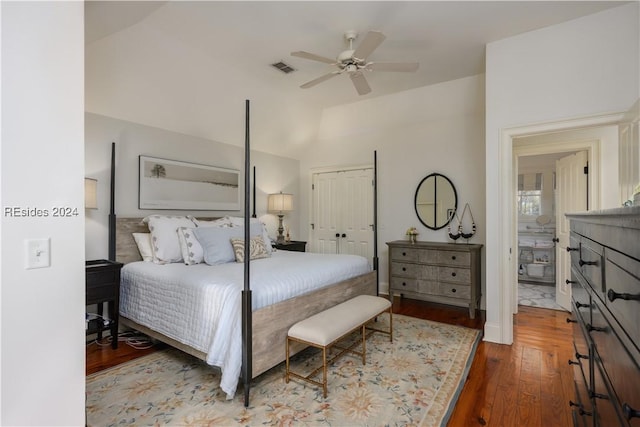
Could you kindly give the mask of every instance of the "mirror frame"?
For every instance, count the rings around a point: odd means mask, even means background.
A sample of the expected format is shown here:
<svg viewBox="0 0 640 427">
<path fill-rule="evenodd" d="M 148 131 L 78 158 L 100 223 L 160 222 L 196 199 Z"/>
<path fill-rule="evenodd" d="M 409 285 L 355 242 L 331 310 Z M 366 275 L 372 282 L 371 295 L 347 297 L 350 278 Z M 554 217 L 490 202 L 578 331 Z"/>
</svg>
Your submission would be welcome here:
<svg viewBox="0 0 640 427">
<path fill-rule="evenodd" d="M 449 217 L 443 223 L 438 223 L 437 219 L 433 221 L 436 223 L 429 226 L 421 216 L 418 210 L 418 194 L 423 184 L 430 178 L 434 178 L 434 187 L 436 186 L 438 181 L 438 177 L 443 178 L 450 186 L 453 192 L 454 200 L 454 207 L 453 205 L 454 212 L 457 212 L 457 201 L 458 203 L 457 193 L 456 189 L 451 180 L 446 176 L 439 173 L 431 173 L 421 180 L 416 190 L 414 198 L 414 208 L 417 216 L 420 222 L 426 227 L 432 230 L 437 230 L 441 229 L 445 227 L 450 223 L 454 216 Z"/>
</svg>

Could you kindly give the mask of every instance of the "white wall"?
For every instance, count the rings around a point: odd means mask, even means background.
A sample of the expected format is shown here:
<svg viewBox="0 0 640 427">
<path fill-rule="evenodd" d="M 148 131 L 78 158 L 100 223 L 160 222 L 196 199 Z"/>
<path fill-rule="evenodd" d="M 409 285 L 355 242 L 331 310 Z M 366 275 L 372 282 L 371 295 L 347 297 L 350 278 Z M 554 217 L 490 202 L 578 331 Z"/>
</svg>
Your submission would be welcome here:
<svg viewBox="0 0 640 427">
<path fill-rule="evenodd" d="M 508 207 L 503 204 L 508 198 L 500 184 L 509 176 L 502 177 L 501 162 L 510 161 L 510 150 L 500 138 L 502 130 L 520 126 L 596 115 L 613 112 L 625 112 L 639 96 L 639 56 L 638 3 L 633 3 L 557 25 L 530 32 L 488 44 L 486 58 L 486 205 L 487 235 L 492 236 L 486 246 L 487 318 L 485 329 L 485 340 L 510 343 L 512 338 L 511 317 L 509 302 L 502 300 L 502 290 L 509 280 L 503 269 L 509 258 L 509 239 L 504 227 L 509 225 Z M 617 194 L 618 188 L 604 189 Z"/>
<path fill-rule="evenodd" d="M 301 160 L 301 188 L 305 189 L 300 221 L 303 226 L 301 232 L 309 232 L 304 226 L 310 223 L 310 169 L 319 167 L 373 164 L 373 151 L 378 151 L 378 174 L 380 287 L 382 292 L 388 292 L 388 254 L 385 242 L 406 238 L 404 234 L 408 227 L 415 226 L 420 231 L 419 239 L 427 241 L 448 241 L 446 228 L 435 231 L 427 229 L 419 222 L 414 209 L 414 198 L 416 189 L 421 180 L 430 173 L 439 172 L 449 177 L 457 189 L 459 215 L 467 202 L 471 207 L 479 230 L 470 243 L 485 243 L 484 193 L 484 87 L 483 76 L 474 76 L 392 95 L 378 97 L 325 110 L 322 117 L 319 142 L 312 146 Z"/>
<path fill-rule="evenodd" d="M 83 194 L 84 47 L 83 2 L 2 2 L 2 170 L 2 252 L 1 353 L 2 385 L 0 425 L 84 425 L 85 350 L 84 307 L 84 223 Z M 50 268 L 25 269 L 24 240 L 34 238 L 50 238 Z M 50 216 L 10 217 L 5 209 L 13 206 L 48 210 Z M 77 208 L 78 216 L 53 217 L 52 209 L 57 206 Z"/>
<path fill-rule="evenodd" d="M 143 217 L 157 211 L 138 209 L 138 158 L 143 155 L 240 170 L 240 211 L 190 211 L 186 213 L 202 216 L 242 215 L 244 204 L 244 149 L 240 147 L 90 113 L 85 114 L 85 162 L 86 176 L 98 179 L 98 210 L 87 211 L 86 232 L 86 259 L 106 258 L 108 254 L 108 227 L 111 147 L 112 142 L 116 142 L 116 203 L 115 212 L 118 217 Z M 297 197 L 299 193 L 298 181 L 299 161 L 256 151 L 251 151 L 251 164 L 256 167 L 256 215 L 266 223 L 271 237 L 277 234 L 277 217 L 266 212 L 268 194 L 281 191 L 291 193 Z M 299 238 L 297 215 L 287 215 L 286 222 L 292 229 L 292 238 Z M 186 211 L 161 211 L 165 213 L 184 215 Z"/>
</svg>

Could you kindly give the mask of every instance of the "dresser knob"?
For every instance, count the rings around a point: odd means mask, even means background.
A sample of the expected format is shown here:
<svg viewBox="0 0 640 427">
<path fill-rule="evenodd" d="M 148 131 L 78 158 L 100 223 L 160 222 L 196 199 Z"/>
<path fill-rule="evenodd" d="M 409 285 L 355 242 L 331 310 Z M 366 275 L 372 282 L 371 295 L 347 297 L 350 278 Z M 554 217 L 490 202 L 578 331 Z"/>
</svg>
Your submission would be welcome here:
<svg viewBox="0 0 640 427">
<path fill-rule="evenodd" d="M 456 260 L 456 256 L 454 254 L 451 258 L 452 260 Z"/>
<path fill-rule="evenodd" d="M 577 352 L 576 351 L 575 355 L 577 359 L 588 359 L 589 357 L 588 355 L 584 355 Z"/>
<path fill-rule="evenodd" d="M 569 319 L 571 318 L 566 318 L 566 323 L 577 323 L 577 320 Z"/>
<path fill-rule="evenodd" d="M 583 307 L 588 308 L 592 306 L 589 304 L 585 304 L 578 302 L 576 302 L 576 306 L 577 308 L 581 308 Z"/>
<path fill-rule="evenodd" d="M 633 300 L 640 301 L 640 294 L 618 293 L 613 290 L 614 289 L 609 289 L 607 293 L 607 298 L 612 302 L 617 299 L 628 300 Z"/>
<path fill-rule="evenodd" d="M 457 290 L 454 288 L 452 288 L 452 293 L 456 293 Z"/>
<path fill-rule="evenodd" d="M 581 364 L 577 361 L 574 361 L 570 359 L 568 361 L 569 366 L 570 365 L 579 365 Z M 574 406 L 571 403 L 570 401 L 570 406 Z M 579 405 L 574 405 L 577 406 Z"/>
<path fill-rule="evenodd" d="M 406 282 L 404 282 L 403 281 L 402 286 L 406 286 Z"/>
<path fill-rule="evenodd" d="M 589 266 L 593 265 L 597 265 L 597 261 L 585 261 L 581 259 L 579 261 L 579 265 L 582 266 L 588 265 Z"/>
<path fill-rule="evenodd" d="M 404 267 L 403 266 L 402 271 L 406 271 L 406 267 Z"/>
<path fill-rule="evenodd" d="M 406 256 L 406 252 L 404 252 L 403 251 L 402 256 Z"/>
<path fill-rule="evenodd" d="M 572 284 L 578 283 L 577 281 L 567 280 L 569 279 L 565 280 L 565 282 L 567 285 Z"/>
<path fill-rule="evenodd" d="M 454 272 L 453 271 L 451 275 L 454 277 L 456 276 L 456 273 Z"/>
<path fill-rule="evenodd" d="M 567 252 L 576 251 L 578 251 L 578 248 L 567 247 L 567 249 L 566 247 Z"/>
<path fill-rule="evenodd" d="M 625 416 L 628 421 L 632 418 L 640 418 L 640 411 L 636 410 L 632 408 L 626 403 L 624 403 L 622 408 Z"/>
</svg>

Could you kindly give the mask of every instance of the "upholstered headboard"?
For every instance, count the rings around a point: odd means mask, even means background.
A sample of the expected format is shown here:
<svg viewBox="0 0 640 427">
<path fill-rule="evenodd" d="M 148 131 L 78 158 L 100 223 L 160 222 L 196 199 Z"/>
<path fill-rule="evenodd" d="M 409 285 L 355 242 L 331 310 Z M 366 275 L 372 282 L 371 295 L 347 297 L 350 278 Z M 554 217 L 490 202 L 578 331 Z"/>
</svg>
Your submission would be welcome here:
<svg viewBox="0 0 640 427">
<path fill-rule="evenodd" d="M 124 263 L 128 263 L 142 260 L 132 233 L 147 233 L 149 232 L 147 224 L 142 222 L 143 218 L 122 218 L 118 217 L 116 220 L 116 228 L 115 232 L 116 236 L 116 261 Z M 218 219 L 220 217 L 200 217 L 197 219 L 208 221 Z"/>
</svg>

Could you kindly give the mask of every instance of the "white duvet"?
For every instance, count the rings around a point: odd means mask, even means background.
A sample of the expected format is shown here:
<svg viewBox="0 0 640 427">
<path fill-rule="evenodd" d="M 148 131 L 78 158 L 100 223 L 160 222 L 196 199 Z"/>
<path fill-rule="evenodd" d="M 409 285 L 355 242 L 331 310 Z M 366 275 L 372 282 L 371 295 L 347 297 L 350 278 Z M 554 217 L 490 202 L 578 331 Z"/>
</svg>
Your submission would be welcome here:
<svg viewBox="0 0 640 427">
<path fill-rule="evenodd" d="M 222 373 L 221 388 L 229 398 L 233 398 L 241 371 L 242 355 L 241 324 L 241 294 L 244 284 L 244 267 L 242 263 L 230 263 L 213 266 L 202 264 L 188 266 L 181 263 L 159 265 L 149 262 L 134 262 L 123 266 L 121 277 L 120 314 L 125 317 L 207 354 L 206 363 L 220 367 Z M 332 255 L 282 251 L 274 251 L 270 258 L 254 260 L 250 262 L 250 277 L 253 310 L 272 304 L 369 272 L 371 268 L 365 258 L 353 255 Z"/>
</svg>

